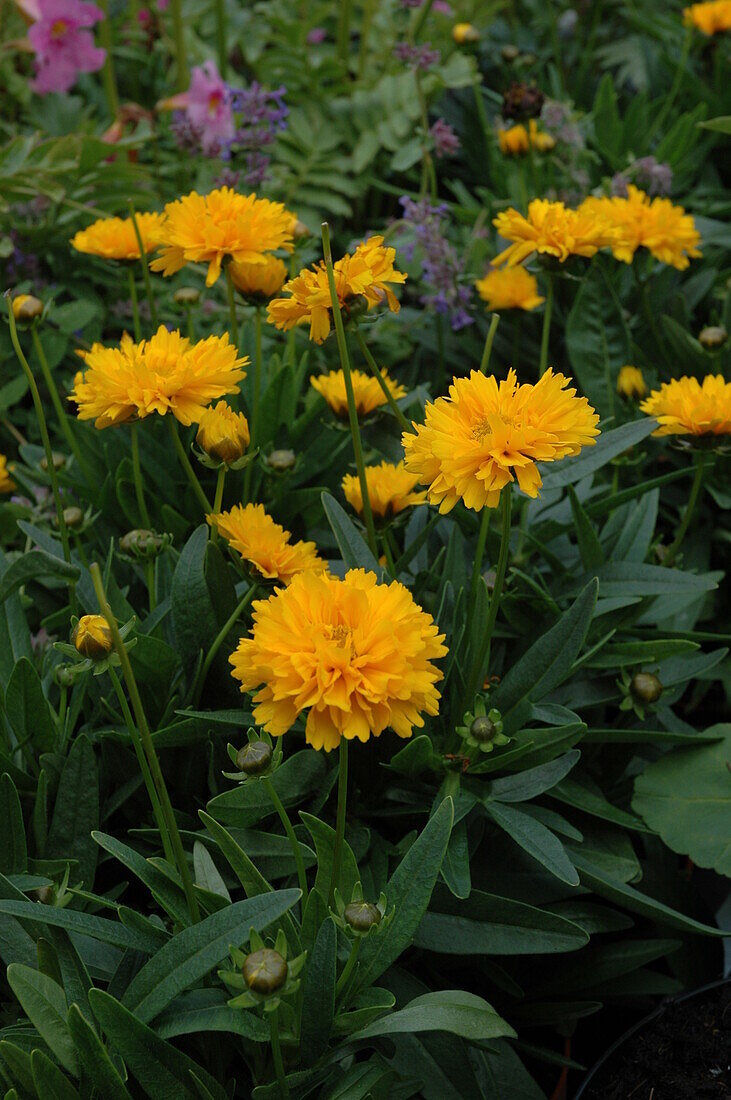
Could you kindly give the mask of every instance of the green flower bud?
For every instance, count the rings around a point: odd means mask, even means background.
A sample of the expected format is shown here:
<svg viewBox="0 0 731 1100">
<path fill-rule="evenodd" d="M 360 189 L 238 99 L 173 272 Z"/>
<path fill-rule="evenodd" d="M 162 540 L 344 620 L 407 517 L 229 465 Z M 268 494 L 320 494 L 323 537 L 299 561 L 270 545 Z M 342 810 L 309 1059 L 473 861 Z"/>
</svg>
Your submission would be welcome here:
<svg viewBox="0 0 731 1100">
<path fill-rule="evenodd" d="M 69 506 L 63 510 L 63 519 L 66 527 L 71 528 L 79 527 L 84 522 L 84 513 L 82 509 L 76 506 Z M 58 526 L 57 517 L 54 521 L 55 525 Z"/>
<path fill-rule="evenodd" d="M 73 686 L 75 679 L 75 677 L 73 669 L 67 666 L 60 665 L 55 668 L 54 673 L 54 678 L 57 684 L 63 688 L 68 688 Z"/>
<path fill-rule="evenodd" d="M 191 287 L 182 287 L 175 291 L 173 296 L 175 303 L 186 307 L 194 305 L 198 303 L 200 296 L 200 292 L 197 288 Z"/>
<path fill-rule="evenodd" d="M 494 721 L 487 715 L 480 715 L 473 720 L 470 727 L 470 736 L 479 743 L 487 743 L 493 740 L 499 731 Z"/>
<path fill-rule="evenodd" d="M 145 557 L 155 556 L 165 546 L 166 538 L 148 529 L 132 529 L 119 539 L 119 547 L 123 552 L 134 556 Z"/>
<path fill-rule="evenodd" d="M 262 739 L 246 743 L 238 752 L 236 758 L 236 764 L 239 770 L 250 776 L 256 776 L 266 772 L 270 765 L 273 754 L 272 746 Z"/>
<path fill-rule="evenodd" d="M 507 44 L 501 47 L 501 56 L 504 61 L 508 63 L 514 62 L 520 55 L 520 48 L 512 44 Z"/>
<path fill-rule="evenodd" d="M 363 933 L 368 932 L 370 928 L 381 922 L 382 916 L 376 905 L 365 901 L 357 901 L 346 904 L 343 914 L 345 921 L 354 931 Z"/>
<path fill-rule="evenodd" d="M 632 695 L 638 703 L 652 704 L 659 700 L 663 692 L 663 686 L 658 677 L 651 673 L 645 672 L 638 672 L 633 677 L 630 683 L 630 690 Z"/>
<path fill-rule="evenodd" d="M 294 451 L 290 449 L 278 449 L 272 451 L 266 459 L 267 465 L 272 469 L 278 471 L 285 471 L 292 468 L 295 464 L 296 460 L 296 455 Z"/>
<path fill-rule="evenodd" d="M 248 955 L 243 963 L 242 970 L 244 980 L 248 988 L 257 994 L 265 996 L 276 992 L 284 986 L 287 980 L 288 968 L 287 962 L 278 951 L 268 948 L 263 948 Z"/>
<path fill-rule="evenodd" d="M 63 468 L 66 462 L 66 458 L 63 454 L 56 452 L 52 452 L 52 456 L 53 466 L 56 471 Z M 45 456 L 41 458 L 39 465 L 42 470 L 47 471 L 48 469 L 48 464 Z"/>
</svg>

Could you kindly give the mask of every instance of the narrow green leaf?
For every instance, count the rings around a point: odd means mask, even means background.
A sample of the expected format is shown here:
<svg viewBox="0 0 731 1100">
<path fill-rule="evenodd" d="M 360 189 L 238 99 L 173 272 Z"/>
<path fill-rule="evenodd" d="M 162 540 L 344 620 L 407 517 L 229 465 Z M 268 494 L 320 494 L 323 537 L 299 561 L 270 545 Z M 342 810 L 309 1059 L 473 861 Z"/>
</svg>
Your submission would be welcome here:
<svg viewBox="0 0 731 1100">
<path fill-rule="evenodd" d="M 302 985 L 302 1002 L 300 1047 L 302 1064 L 307 1067 L 312 1066 L 326 1053 L 334 1019 L 337 940 L 336 929 L 332 920 L 326 919 L 320 927 L 311 953 L 308 958 Z"/>
<path fill-rule="evenodd" d="M 587 573 L 593 570 L 604 562 L 604 555 L 598 535 L 577 497 L 573 487 L 569 485 L 569 494 L 581 561 Z"/>
<path fill-rule="evenodd" d="M 91 1023 L 85 1019 L 77 1005 L 73 1004 L 69 1009 L 67 1021 L 79 1058 L 85 1073 L 103 1100 L 132 1100 L 131 1096 Z"/>
<path fill-rule="evenodd" d="M 10 595 L 30 580 L 40 577 L 51 577 L 70 582 L 78 580 L 80 575 L 80 568 L 52 555 L 41 549 L 32 549 L 13 561 L 4 571 L 0 580 L 0 604 Z"/>
<path fill-rule="evenodd" d="M 338 502 L 327 492 L 322 492 L 321 497 L 324 511 L 339 547 L 345 565 L 350 569 L 362 568 L 369 572 L 380 574 L 380 567 L 364 539 Z"/>
<path fill-rule="evenodd" d="M 84 882 L 86 889 L 92 890 L 97 861 L 98 849 L 91 834 L 99 825 L 100 811 L 98 771 L 94 749 L 88 737 L 82 734 L 74 740 L 64 765 L 59 784 L 45 853 L 47 858 L 71 858 L 77 861 L 76 876 Z"/>
<path fill-rule="evenodd" d="M 579 886 L 579 876 L 561 843 L 553 833 L 538 821 L 521 812 L 501 803 L 487 802 L 485 806 L 486 811 L 501 828 L 522 848 L 552 874 L 570 886 Z"/>
<path fill-rule="evenodd" d="M 2 826 L 0 833 L 0 872 L 10 875 L 27 871 L 27 850 L 22 810 L 17 790 L 10 775 L 4 772 L 0 778 L 0 819 Z"/>
<path fill-rule="evenodd" d="M 80 1100 L 80 1095 L 68 1079 L 56 1065 L 41 1050 L 37 1049 L 31 1052 L 31 1065 L 34 1081 L 39 1097 L 47 1097 L 56 1100 Z"/>
<path fill-rule="evenodd" d="M 76 1076 L 78 1071 L 77 1061 L 73 1041 L 66 1022 L 67 1008 L 66 998 L 60 986 L 45 974 L 20 964 L 12 964 L 7 971 L 8 982 L 29 1019 L 63 1067 Z"/>
</svg>

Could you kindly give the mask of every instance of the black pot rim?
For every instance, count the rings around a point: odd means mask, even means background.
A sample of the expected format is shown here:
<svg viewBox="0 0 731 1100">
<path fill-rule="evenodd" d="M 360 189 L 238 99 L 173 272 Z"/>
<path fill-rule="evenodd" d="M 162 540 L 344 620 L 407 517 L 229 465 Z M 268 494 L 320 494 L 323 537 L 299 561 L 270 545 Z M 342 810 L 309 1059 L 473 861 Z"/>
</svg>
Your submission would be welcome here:
<svg viewBox="0 0 731 1100">
<path fill-rule="evenodd" d="M 653 1021 L 663 1015 L 666 1010 L 671 1007 L 725 985 L 731 983 L 731 975 L 708 983 L 693 990 L 665 998 L 654 1010 L 635 1024 L 616 1040 L 604 1053 L 589 1071 L 574 1096 L 574 1100 L 581 1100 L 587 1088 L 612 1057 L 627 1041 Z"/>
</svg>

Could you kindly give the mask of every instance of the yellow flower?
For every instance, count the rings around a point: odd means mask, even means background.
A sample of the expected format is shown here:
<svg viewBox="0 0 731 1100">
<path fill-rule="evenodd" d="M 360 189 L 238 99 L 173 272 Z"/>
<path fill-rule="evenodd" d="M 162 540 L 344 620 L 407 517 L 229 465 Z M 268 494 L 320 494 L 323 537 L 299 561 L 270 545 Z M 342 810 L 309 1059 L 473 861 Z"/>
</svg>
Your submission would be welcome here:
<svg viewBox="0 0 731 1100">
<path fill-rule="evenodd" d="M 535 119 L 530 119 L 527 130 L 524 125 L 519 124 L 508 129 L 502 129 L 498 131 L 498 139 L 500 151 L 505 155 L 518 155 L 527 153 L 531 146 L 540 152 L 549 151 L 555 147 L 555 139 L 549 134 L 539 131 Z"/>
<path fill-rule="evenodd" d="M 683 10 L 684 23 L 688 26 L 694 26 L 704 34 L 710 36 L 720 32 L 731 30 L 731 0 L 711 0 L 711 2 L 696 3 Z"/>
<path fill-rule="evenodd" d="M 161 326 L 150 340 L 137 344 L 125 333 L 118 348 L 94 344 L 90 351 L 78 353 L 85 362 L 87 370 L 76 375 L 70 399 L 78 404 L 78 417 L 82 420 L 94 419 L 96 427 L 101 429 L 153 414 L 166 415 L 169 411 L 185 426 L 198 421 L 207 405 L 226 394 L 237 392 L 239 381 L 246 376 L 242 368 L 248 361 L 248 357 L 238 358 L 227 334 L 222 337 L 211 336 L 194 344 L 177 331 L 169 332 Z"/>
<path fill-rule="evenodd" d="M 426 503 L 426 492 L 413 492 L 419 478 L 405 469 L 403 461 L 396 465 L 383 461 L 379 465 L 366 467 L 365 471 L 369 498 L 374 515 L 385 517 L 397 514 L 410 506 Z M 348 502 L 358 514 L 362 514 L 363 504 L 360 484 L 358 476 L 347 474 L 342 481 L 342 489 Z"/>
<path fill-rule="evenodd" d="M 140 259 L 140 250 L 132 218 L 107 217 L 97 220 L 85 229 L 78 231 L 70 241 L 73 248 L 80 252 L 108 259 L 133 261 Z M 154 249 L 160 242 L 164 218 L 162 214 L 151 212 L 136 214 L 136 219 L 146 254 Z"/>
<path fill-rule="evenodd" d="M 310 383 L 325 399 L 335 414 L 341 417 L 348 417 L 348 407 L 344 375 L 342 369 L 317 376 L 310 376 Z M 377 380 L 373 377 L 358 370 L 352 370 L 351 373 L 357 416 L 365 416 L 386 403 L 386 398 Z M 381 373 L 394 398 L 398 400 L 406 395 L 407 389 L 390 378 L 385 368 Z"/>
<path fill-rule="evenodd" d="M 467 22 L 462 22 L 454 25 L 452 29 L 452 36 L 454 41 L 459 45 L 478 41 L 480 36 L 478 30 L 471 24 Z"/>
<path fill-rule="evenodd" d="M 264 578 L 281 582 L 287 586 L 296 575 L 305 572 L 322 572 L 327 570 L 327 563 L 319 557 L 314 542 L 290 542 L 291 534 L 273 520 L 260 504 L 249 504 L 245 506 L 238 505 L 226 512 L 208 515 L 207 519 L 210 525 L 215 526 L 222 537 Z"/>
<path fill-rule="evenodd" d="M 512 208 L 500 213 L 493 221 L 499 235 L 513 243 L 491 262 L 496 266 L 507 262 L 510 266 L 518 265 L 535 252 L 556 257 L 560 262 L 564 262 L 572 255 L 591 257 L 600 249 L 613 242 L 616 232 L 601 213 L 584 209 L 573 210 L 565 207 L 564 203 L 535 198 L 529 205 L 527 217 Z"/>
<path fill-rule="evenodd" d="M 43 302 L 35 296 L 26 294 L 22 294 L 12 298 L 11 305 L 14 319 L 20 323 L 29 323 L 41 316 L 43 309 Z"/>
<path fill-rule="evenodd" d="M 262 263 L 240 262 L 230 262 L 229 271 L 234 285 L 244 297 L 256 298 L 271 298 L 279 292 L 287 279 L 287 265 L 280 259 L 273 256 L 264 256 Z"/>
<path fill-rule="evenodd" d="M 490 271 L 475 284 L 481 298 L 486 302 L 488 311 L 497 311 L 514 308 L 529 311 L 535 309 L 546 300 L 538 294 L 537 279 L 523 267 L 519 265 Z"/>
<path fill-rule="evenodd" d="M 633 185 L 628 185 L 628 198 L 616 197 L 588 197 L 580 208 L 604 218 L 614 227 L 615 238 L 611 245 L 614 257 L 622 262 L 631 263 L 638 248 L 642 246 L 647 248 L 655 258 L 680 270 L 687 268 L 691 258 L 700 257 L 701 253 L 697 247 L 701 239 L 692 216 L 666 198 L 657 197 L 653 199 Z"/>
<path fill-rule="evenodd" d="M 659 436 L 674 434 L 699 436 L 731 434 L 731 382 L 727 382 L 722 375 L 706 375 L 700 384 L 696 378 L 685 376 L 662 385 L 659 390 L 653 390 L 640 406 L 641 411 L 657 419 L 660 426 L 653 434 Z"/>
<path fill-rule="evenodd" d="M 244 414 L 235 412 L 225 401 L 219 401 L 216 405 L 205 409 L 198 418 L 198 429 L 196 441 L 199 446 L 207 455 L 226 464 L 231 464 L 243 456 L 250 443 L 250 433 L 247 419 Z"/>
<path fill-rule="evenodd" d="M 383 236 L 375 236 L 358 245 L 353 255 L 346 254 L 334 264 L 334 275 L 337 295 L 341 308 L 347 309 L 347 303 L 350 299 L 361 296 L 365 298 L 368 309 L 386 300 L 391 312 L 399 312 L 400 306 L 388 284 L 403 284 L 408 276 L 394 269 L 395 249 L 383 247 Z M 301 271 L 296 277 L 285 284 L 283 290 L 291 297 L 274 299 L 268 306 L 269 320 L 278 328 L 286 331 L 298 325 L 310 323 L 310 339 L 321 344 L 329 334 L 331 326 L 331 299 L 325 263 L 321 261 L 312 267 Z"/>
<path fill-rule="evenodd" d="M 639 399 L 643 397 L 647 394 L 647 387 L 641 370 L 633 365 L 625 365 L 619 371 L 617 383 L 617 391 L 620 395 L 630 399 Z"/>
<path fill-rule="evenodd" d="M 81 656 L 95 660 L 102 660 L 110 654 L 113 648 L 113 638 L 108 621 L 104 616 L 96 614 L 83 615 L 73 631 L 72 640 L 77 651 Z"/>
<path fill-rule="evenodd" d="M 226 186 L 202 196 L 195 191 L 166 205 L 160 242 L 163 247 L 162 254 L 150 265 L 154 271 L 161 271 L 166 276 L 174 274 L 190 262 L 208 263 L 206 285 L 211 286 L 217 281 L 224 261 L 228 259 L 242 263 L 266 263 L 270 258 L 264 254 L 278 249 L 293 250 L 292 231 L 296 217 L 281 204 L 257 198 L 255 194 L 241 195 Z"/>
<path fill-rule="evenodd" d="M 438 712 L 440 670 L 431 662 L 447 654 L 434 620 L 415 603 L 410 592 L 401 583 L 379 584 L 374 574 L 351 569 L 343 580 L 329 575 L 301 574 L 289 587 L 255 603 L 252 637 L 242 638 L 230 660 L 235 678 L 241 681 L 242 693 L 262 686 L 254 696 L 254 720 L 275 737 L 286 733 L 301 714 L 307 710 L 306 741 L 315 748 L 336 749 L 342 737 L 364 741 L 390 727 L 401 737 L 410 738 L 414 726 L 423 727 L 422 711 L 432 716 Z"/>
<path fill-rule="evenodd" d="M 17 487 L 10 476 L 7 457 L 4 455 L 0 454 L 0 493 L 9 493 Z"/>
<path fill-rule="evenodd" d="M 428 499 L 446 513 L 461 500 L 472 510 L 497 506 L 502 488 L 517 479 L 520 490 L 535 498 L 543 481 L 535 463 L 552 461 L 578 453 L 583 446 L 594 444 L 599 418 L 584 397 L 579 398 L 566 377 L 548 370 L 536 384 L 519 384 L 512 368 L 505 382 L 475 371 L 467 378 L 454 379 L 448 396 L 427 404 L 425 424 L 417 427 L 417 434 L 404 433 L 401 441 L 406 453 L 405 468 L 418 475 L 420 482 L 428 485 Z"/>
</svg>

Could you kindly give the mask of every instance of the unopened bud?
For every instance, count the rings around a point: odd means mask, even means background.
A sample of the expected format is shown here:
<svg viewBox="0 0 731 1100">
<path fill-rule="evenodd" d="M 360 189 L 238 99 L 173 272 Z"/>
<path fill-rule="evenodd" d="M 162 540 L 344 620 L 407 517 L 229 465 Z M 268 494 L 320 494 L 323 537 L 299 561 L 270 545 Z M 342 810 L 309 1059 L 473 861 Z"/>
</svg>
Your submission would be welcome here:
<svg viewBox="0 0 731 1100">
<path fill-rule="evenodd" d="M 119 539 L 119 547 L 124 553 L 145 556 L 156 553 L 163 547 L 164 541 L 163 537 L 148 529 L 132 529 Z"/>
<path fill-rule="evenodd" d="M 301 240 L 310 236 L 311 232 L 305 223 L 298 219 L 297 219 L 292 230 L 292 235 L 295 240 Z"/>
<path fill-rule="evenodd" d="M 173 296 L 175 303 L 186 307 L 194 305 L 199 301 L 200 295 L 200 291 L 194 287 L 181 287 L 175 291 Z"/>
<path fill-rule="evenodd" d="M 73 669 L 67 666 L 60 665 L 56 667 L 54 671 L 54 678 L 57 684 L 63 688 L 68 688 L 73 686 L 75 679 Z"/>
<path fill-rule="evenodd" d="M 12 300 L 12 309 L 15 320 L 20 323 L 29 323 L 41 316 L 44 307 L 42 301 L 33 295 L 20 295 Z"/>
<path fill-rule="evenodd" d="M 488 715 L 483 715 L 475 718 L 471 724 L 470 729 L 470 736 L 479 743 L 487 743 L 493 740 L 496 735 L 499 731 L 494 721 Z"/>
<path fill-rule="evenodd" d="M 465 22 L 454 24 L 452 31 L 452 35 L 454 42 L 460 45 L 477 42 L 480 36 L 479 31 L 472 24 Z"/>
<path fill-rule="evenodd" d="M 726 328 L 722 325 L 716 326 L 705 326 L 701 331 L 699 335 L 699 341 L 703 347 L 711 349 L 722 346 L 726 342 L 728 334 Z"/>
<path fill-rule="evenodd" d="M 268 768 L 271 762 L 273 753 L 271 746 L 267 741 L 257 740 L 252 742 L 248 742 L 237 752 L 236 761 L 238 769 L 248 775 L 255 776 L 264 773 Z"/>
<path fill-rule="evenodd" d="M 286 961 L 278 951 L 268 948 L 263 948 L 248 955 L 243 964 L 242 971 L 247 987 L 254 992 L 264 996 L 274 993 L 283 987 L 287 979 L 288 967 Z"/>
<path fill-rule="evenodd" d="M 512 44 L 507 44 L 501 47 L 501 56 L 504 61 L 508 63 L 514 62 L 520 55 L 520 48 Z"/>
<path fill-rule="evenodd" d="M 79 527 L 84 522 L 84 513 L 82 509 L 77 506 L 69 506 L 63 510 L 63 519 L 66 527 L 71 528 Z M 54 522 L 58 525 L 57 517 Z"/>
<path fill-rule="evenodd" d="M 54 469 L 57 470 L 61 469 L 65 466 L 66 458 L 63 454 L 56 452 L 52 452 L 52 460 Z M 48 463 L 45 456 L 40 459 L 40 468 L 46 472 L 48 469 Z"/>
<path fill-rule="evenodd" d="M 381 913 L 375 904 L 363 901 L 349 903 L 345 907 L 343 915 L 346 922 L 355 932 L 366 932 L 381 922 Z"/>
<path fill-rule="evenodd" d="M 663 692 L 663 686 L 658 677 L 651 673 L 645 672 L 639 672 L 635 674 L 630 683 L 630 691 L 637 702 L 649 704 L 657 702 L 660 698 Z"/>
<path fill-rule="evenodd" d="M 113 637 L 107 620 L 103 615 L 84 615 L 74 630 L 72 637 L 73 644 L 81 656 L 97 661 L 106 658 L 111 652 L 113 648 Z"/>
<path fill-rule="evenodd" d="M 276 449 L 270 453 L 266 460 L 268 466 L 272 469 L 279 471 L 284 471 L 290 469 L 295 465 L 296 459 L 296 455 L 294 451 L 290 449 Z"/>
</svg>

